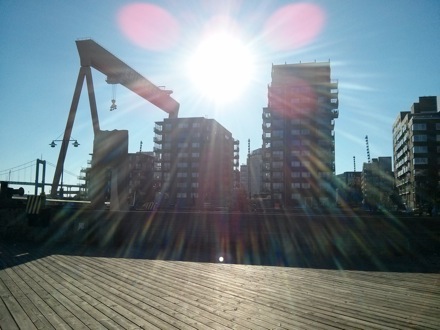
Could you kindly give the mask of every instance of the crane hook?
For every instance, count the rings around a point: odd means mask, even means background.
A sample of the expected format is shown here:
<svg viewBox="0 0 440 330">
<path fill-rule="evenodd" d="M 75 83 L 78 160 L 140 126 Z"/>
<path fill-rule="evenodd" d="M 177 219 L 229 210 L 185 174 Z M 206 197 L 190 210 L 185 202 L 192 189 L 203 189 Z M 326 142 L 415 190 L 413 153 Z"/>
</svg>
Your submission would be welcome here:
<svg viewBox="0 0 440 330">
<path fill-rule="evenodd" d="M 116 86 L 114 83 L 112 86 L 112 99 L 111 101 L 112 103 L 110 107 L 110 111 L 116 110 L 117 108 L 115 97 L 116 95 Z"/>
</svg>

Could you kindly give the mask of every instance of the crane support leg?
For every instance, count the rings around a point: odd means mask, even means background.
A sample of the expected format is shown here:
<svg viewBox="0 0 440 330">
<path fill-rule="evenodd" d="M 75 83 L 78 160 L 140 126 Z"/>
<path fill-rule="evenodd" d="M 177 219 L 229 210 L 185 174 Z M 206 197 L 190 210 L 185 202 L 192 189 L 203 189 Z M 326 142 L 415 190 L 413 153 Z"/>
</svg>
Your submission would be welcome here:
<svg viewBox="0 0 440 330">
<path fill-rule="evenodd" d="M 99 121 L 98 116 L 91 72 L 91 67 L 81 67 L 79 71 L 78 77 L 72 101 L 60 150 L 51 190 L 51 194 L 54 198 L 57 194 L 58 188 L 63 169 L 68 147 L 71 136 L 72 129 L 76 114 L 83 85 L 84 79 L 85 77 L 87 81 L 89 100 L 93 124 L 94 133 L 99 132 Z"/>
<path fill-rule="evenodd" d="M 84 67 L 85 70 L 86 68 L 86 78 L 88 91 L 89 99 L 89 103 L 90 107 L 93 126 L 94 133 L 94 137 L 100 130 L 99 121 L 98 117 L 96 101 L 94 90 L 92 75 L 90 67 Z"/>
</svg>

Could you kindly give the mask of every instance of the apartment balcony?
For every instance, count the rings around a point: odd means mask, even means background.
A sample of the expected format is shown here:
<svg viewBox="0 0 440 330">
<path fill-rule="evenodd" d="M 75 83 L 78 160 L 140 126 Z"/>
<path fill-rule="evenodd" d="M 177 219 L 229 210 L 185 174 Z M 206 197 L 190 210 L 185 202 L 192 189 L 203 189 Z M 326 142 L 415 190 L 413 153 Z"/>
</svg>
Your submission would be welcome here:
<svg viewBox="0 0 440 330">
<path fill-rule="evenodd" d="M 155 136 L 153 140 L 155 142 L 153 143 L 161 144 L 162 142 L 162 136 Z"/>
<path fill-rule="evenodd" d="M 332 110 L 331 111 L 332 117 L 335 119 L 339 117 L 339 111 L 336 109 Z"/>
<path fill-rule="evenodd" d="M 158 153 L 162 153 L 162 149 L 161 146 L 154 146 L 153 148 L 153 152 Z"/>
<path fill-rule="evenodd" d="M 330 81 L 329 86 L 329 87 L 331 90 L 338 89 L 338 80 L 334 79 Z"/>
<path fill-rule="evenodd" d="M 162 125 L 158 125 L 156 124 L 154 128 L 154 132 L 157 134 L 161 134 L 163 129 L 163 126 Z"/>
<path fill-rule="evenodd" d="M 262 128 L 263 132 L 270 132 L 271 130 L 271 126 L 272 126 L 270 122 L 267 122 L 262 124 Z"/>
</svg>

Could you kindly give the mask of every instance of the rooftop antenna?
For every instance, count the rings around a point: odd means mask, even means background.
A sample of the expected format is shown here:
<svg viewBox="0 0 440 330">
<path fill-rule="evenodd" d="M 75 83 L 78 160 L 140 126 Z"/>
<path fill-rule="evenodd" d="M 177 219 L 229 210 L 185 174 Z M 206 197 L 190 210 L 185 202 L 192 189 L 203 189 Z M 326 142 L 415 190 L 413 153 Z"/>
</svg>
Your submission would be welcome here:
<svg viewBox="0 0 440 330">
<path fill-rule="evenodd" d="M 353 158 L 353 162 L 354 168 L 354 172 L 356 172 L 356 159 L 354 155 Z"/>
<path fill-rule="evenodd" d="M 139 152 L 141 153 L 142 151 L 142 147 L 143 143 L 144 142 L 140 141 L 140 148 Z"/>
<path fill-rule="evenodd" d="M 365 136 L 366 145 L 367 157 L 368 163 L 371 163 L 370 155 L 369 144 L 368 139 L 368 135 Z"/>
</svg>

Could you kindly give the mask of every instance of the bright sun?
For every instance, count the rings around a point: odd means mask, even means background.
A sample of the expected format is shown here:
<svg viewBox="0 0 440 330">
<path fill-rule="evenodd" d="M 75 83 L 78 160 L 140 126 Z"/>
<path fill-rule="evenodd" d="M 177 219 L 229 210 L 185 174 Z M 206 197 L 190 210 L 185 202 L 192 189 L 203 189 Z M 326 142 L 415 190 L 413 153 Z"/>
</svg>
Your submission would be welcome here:
<svg viewBox="0 0 440 330">
<path fill-rule="evenodd" d="M 224 103 L 232 101 L 238 97 L 244 90 L 252 79 L 254 68 L 254 62 L 253 57 L 249 49 L 238 39 L 231 35 L 224 33 L 218 33 L 209 36 L 203 41 L 200 44 L 190 59 L 187 67 L 189 76 L 199 92 L 204 96 L 218 103 Z"/>
</svg>

